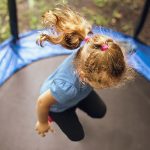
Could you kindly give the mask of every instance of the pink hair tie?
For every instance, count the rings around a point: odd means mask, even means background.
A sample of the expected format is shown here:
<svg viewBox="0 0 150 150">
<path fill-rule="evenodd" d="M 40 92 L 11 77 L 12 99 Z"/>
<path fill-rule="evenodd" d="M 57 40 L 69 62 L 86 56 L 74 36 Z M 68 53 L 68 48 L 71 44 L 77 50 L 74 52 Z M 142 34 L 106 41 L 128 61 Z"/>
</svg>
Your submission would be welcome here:
<svg viewBox="0 0 150 150">
<path fill-rule="evenodd" d="M 91 41 L 90 40 L 90 37 L 85 37 L 84 41 L 87 42 Z"/>
<path fill-rule="evenodd" d="M 108 45 L 106 44 L 102 44 L 100 49 L 102 50 L 100 51 L 104 51 L 108 50 Z"/>
</svg>

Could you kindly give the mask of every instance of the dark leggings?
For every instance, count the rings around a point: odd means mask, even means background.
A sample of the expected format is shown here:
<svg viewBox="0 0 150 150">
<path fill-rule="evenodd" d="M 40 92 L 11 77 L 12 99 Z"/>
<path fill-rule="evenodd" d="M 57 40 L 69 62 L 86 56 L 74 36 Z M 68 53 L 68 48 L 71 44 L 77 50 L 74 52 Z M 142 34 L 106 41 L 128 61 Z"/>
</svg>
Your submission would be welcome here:
<svg viewBox="0 0 150 150">
<path fill-rule="evenodd" d="M 49 112 L 49 114 L 53 120 L 54 121 L 57 123 L 60 128 L 67 136 L 70 140 L 75 141 L 79 141 L 83 139 L 84 137 L 84 131 L 82 126 L 75 112 L 76 108 L 78 108 L 85 112 L 90 116 L 94 118 L 102 118 L 106 113 L 106 106 L 99 96 L 95 93 L 97 92 L 92 91 L 87 97 L 80 102 L 74 107 L 73 107 L 62 112 L 55 113 L 53 112 Z"/>
</svg>

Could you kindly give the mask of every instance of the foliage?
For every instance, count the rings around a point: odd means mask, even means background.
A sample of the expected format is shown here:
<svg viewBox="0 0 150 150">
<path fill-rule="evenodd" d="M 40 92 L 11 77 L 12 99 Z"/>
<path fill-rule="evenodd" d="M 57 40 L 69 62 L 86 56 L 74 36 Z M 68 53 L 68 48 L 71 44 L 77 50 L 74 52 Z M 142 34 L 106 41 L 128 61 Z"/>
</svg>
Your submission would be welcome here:
<svg viewBox="0 0 150 150">
<path fill-rule="evenodd" d="M 103 7 L 107 4 L 108 0 L 93 0 L 94 3 L 99 7 Z"/>
<path fill-rule="evenodd" d="M 122 0 L 121 2 L 118 0 L 64 0 L 16 0 L 17 3 L 18 13 L 19 31 L 20 33 L 25 32 L 29 30 L 42 28 L 41 19 L 42 14 L 50 9 L 52 9 L 58 4 L 68 4 L 74 7 L 80 12 L 93 24 L 110 27 L 111 28 L 130 34 L 133 32 L 135 22 L 136 22 L 140 11 L 141 11 L 142 6 L 143 2 L 140 0 Z M 0 5 L 0 42 L 1 42 L 6 39 L 10 36 L 9 22 L 9 18 L 7 8 L 7 0 L 1 0 Z"/>
<path fill-rule="evenodd" d="M 83 6 L 82 10 L 81 10 L 86 17 L 87 18 L 89 19 L 92 24 L 100 25 L 103 26 L 107 25 L 109 21 L 108 18 L 106 18 L 102 15 L 88 8 L 84 7 Z"/>
<path fill-rule="evenodd" d="M 9 25 L 9 19 L 7 9 L 7 1 L 5 0 L 1 0 L 0 5 L 0 42 L 9 37 L 10 36 Z"/>
</svg>

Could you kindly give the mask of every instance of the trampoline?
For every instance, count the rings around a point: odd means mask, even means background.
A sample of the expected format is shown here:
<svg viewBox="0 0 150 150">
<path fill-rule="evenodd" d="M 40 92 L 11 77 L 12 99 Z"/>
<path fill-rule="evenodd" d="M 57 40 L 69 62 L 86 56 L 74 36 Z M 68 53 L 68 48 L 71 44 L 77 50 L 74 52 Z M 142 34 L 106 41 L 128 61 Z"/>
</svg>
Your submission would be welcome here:
<svg viewBox="0 0 150 150">
<path fill-rule="evenodd" d="M 133 37 L 103 27 L 93 26 L 93 32 L 104 34 L 112 37 L 119 41 L 122 41 L 126 43 L 130 43 L 131 47 L 135 52 L 129 60 L 133 67 L 140 73 L 134 82 L 129 83 L 121 88 L 108 90 L 96 91 L 105 102 L 109 111 L 103 119 L 97 120 L 92 119 L 82 112 L 78 110 L 79 118 L 84 127 L 86 135 L 85 139 L 80 142 L 70 142 L 63 134 L 55 123 L 52 124 L 55 130 L 54 134 L 49 133 L 45 138 L 41 138 L 34 130 L 34 126 L 36 121 L 35 106 L 36 101 L 39 94 L 39 88 L 44 80 L 72 51 L 69 51 L 57 45 L 46 43 L 43 49 L 35 44 L 36 37 L 39 33 L 37 30 L 29 32 L 25 34 L 18 34 L 16 13 L 11 13 L 16 11 L 15 0 L 8 0 L 9 8 L 12 37 L 5 41 L 0 46 L 0 100 L 1 104 L 0 109 L 0 120 L 1 124 L 0 133 L 0 150 L 24 150 L 29 149 L 31 150 L 46 149 L 58 150 L 67 148 L 71 150 L 77 149 L 80 150 L 88 150 L 93 149 L 97 150 L 101 149 L 106 150 L 133 150 L 142 149 L 146 150 L 150 148 L 149 137 L 150 139 L 150 116 L 149 118 L 150 110 L 150 91 L 149 93 L 150 85 L 149 81 L 150 79 L 150 47 L 139 40 L 138 37 L 142 29 L 143 23 L 146 18 L 150 3 L 149 0 L 146 1 L 142 16 L 136 29 Z M 26 68 L 27 64 L 32 64 L 27 67 Z M 45 58 L 47 59 L 40 60 L 40 59 Z M 8 78 L 10 79 L 6 82 L 5 82 Z M 36 63 L 31 63 L 36 61 Z"/>
</svg>

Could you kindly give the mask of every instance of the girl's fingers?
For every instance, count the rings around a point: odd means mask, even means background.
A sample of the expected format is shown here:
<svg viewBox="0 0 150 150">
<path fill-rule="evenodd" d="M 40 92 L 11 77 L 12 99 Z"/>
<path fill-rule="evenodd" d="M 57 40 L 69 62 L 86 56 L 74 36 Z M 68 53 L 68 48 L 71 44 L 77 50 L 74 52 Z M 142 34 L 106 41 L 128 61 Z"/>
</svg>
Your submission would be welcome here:
<svg viewBox="0 0 150 150">
<path fill-rule="evenodd" d="M 49 129 L 45 131 L 46 132 L 50 131 L 49 130 Z"/>
<path fill-rule="evenodd" d="M 41 133 L 41 136 L 44 137 L 45 137 L 45 133 Z"/>
<path fill-rule="evenodd" d="M 41 134 L 40 130 L 39 132 L 38 130 L 38 134 Z"/>
</svg>

